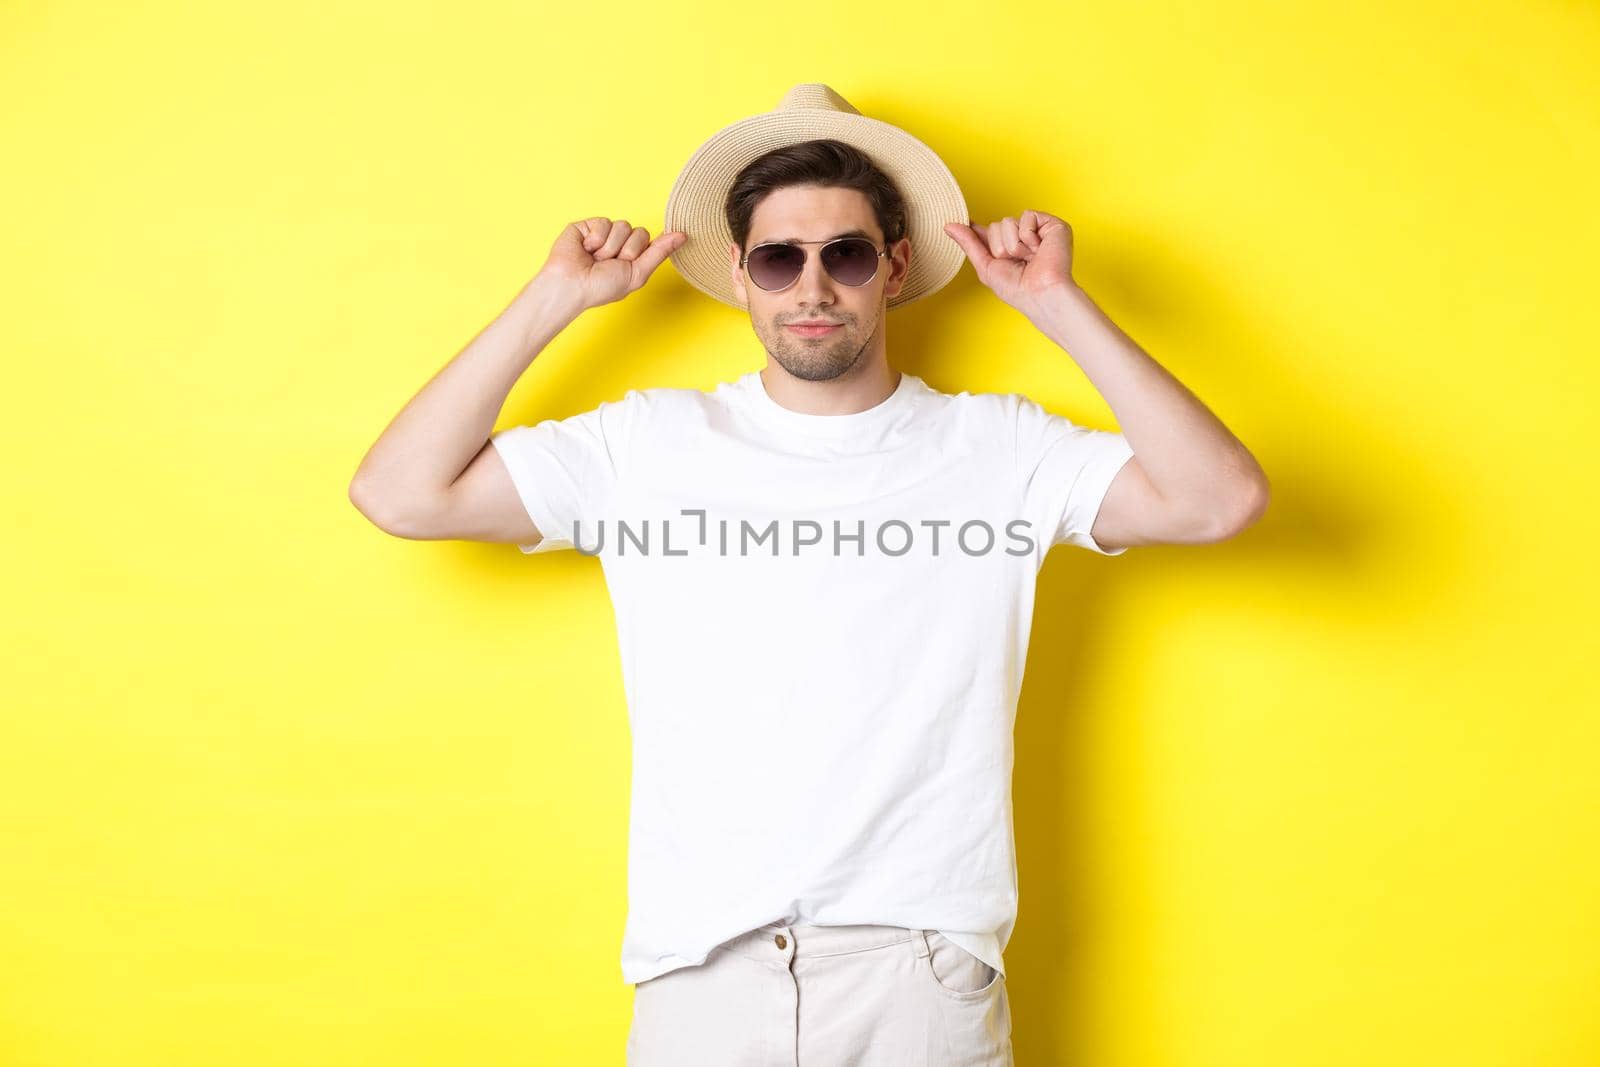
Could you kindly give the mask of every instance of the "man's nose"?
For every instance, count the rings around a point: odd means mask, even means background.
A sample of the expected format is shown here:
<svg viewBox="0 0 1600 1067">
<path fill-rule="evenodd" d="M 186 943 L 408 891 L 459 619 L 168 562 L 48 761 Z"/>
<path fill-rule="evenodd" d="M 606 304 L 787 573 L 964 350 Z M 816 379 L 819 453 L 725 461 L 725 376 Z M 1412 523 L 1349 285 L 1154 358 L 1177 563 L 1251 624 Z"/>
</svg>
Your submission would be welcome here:
<svg viewBox="0 0 1600 1067">
<path fill-rule="evenodd" d="M 830 304 L 834 301 L 833 281 L 822 265 L 820 251 L 807 256 L 800 279 L 796 282 L 796 297 L 805 305 Z"/>
</svg>

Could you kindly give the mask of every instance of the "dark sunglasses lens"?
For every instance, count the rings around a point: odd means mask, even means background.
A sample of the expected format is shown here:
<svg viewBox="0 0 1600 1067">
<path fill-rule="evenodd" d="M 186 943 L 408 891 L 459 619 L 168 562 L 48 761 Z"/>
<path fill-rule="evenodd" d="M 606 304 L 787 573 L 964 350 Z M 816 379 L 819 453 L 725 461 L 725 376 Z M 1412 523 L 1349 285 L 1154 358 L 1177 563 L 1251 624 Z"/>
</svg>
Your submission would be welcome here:
<svg viewBox="0 0 1600 1067">
<path fill-rule="evenodd" d="M 849 238 L 830 243 L 822 248 L 822 262 L 828 273 L 841 284 L 856 286 L 864 285 L 876 274 L 878 256 L 876 248 L 869 241 L 859 238 Z"/>
<path fill-rule="evenodd" d="M 764 245 L 753 250 L 747 255 L 746 268 L 748 276 L 756 285 L 765 290 L 777 290 L 785 288 L 801 274 L 805 256 L 803 249 L 790 245 Z"/>
</svg>

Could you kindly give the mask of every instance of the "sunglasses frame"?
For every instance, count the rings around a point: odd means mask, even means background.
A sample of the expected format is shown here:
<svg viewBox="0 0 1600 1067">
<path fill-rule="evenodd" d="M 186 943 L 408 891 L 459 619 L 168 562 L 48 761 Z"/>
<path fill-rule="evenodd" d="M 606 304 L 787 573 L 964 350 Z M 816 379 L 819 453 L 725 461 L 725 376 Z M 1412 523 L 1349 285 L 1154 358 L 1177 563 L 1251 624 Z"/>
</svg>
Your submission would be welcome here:
<svg viewBox="0 0 1600 1067">
<path fill-rule="evenodd" d="M 819 244 L 823 246 L 817 253 L 819 259 L 829 246 L 839 243 L 854 241 L 864 242 L 875 250 L 877 259 L 884 259 L 888 256 L 887 247 L 880 250 L 867 238 L 859 236 L 848 236 L 819 241 L 767 242 L 753 247 L 740 258 L 739 266 L 751 284 L 765 292 L 773 293 L 786 291 L 803 277 L 806 264 L 811 254 L 803 249 L 800 269 L 793 280 L 779 289 L 766 289 L 754 281 L 747 268 L 747 261 L 750 255 L 764 247 L 786 247 Z M 875 261 L 873 274 L 864 281 L 855 285 L 841 281 L 832 275 L 824 262 L 824 271 L 835 283 L 854 288 L 864 287 L 872 282 L 879 273 L 878 263 Z"/>
</svg>

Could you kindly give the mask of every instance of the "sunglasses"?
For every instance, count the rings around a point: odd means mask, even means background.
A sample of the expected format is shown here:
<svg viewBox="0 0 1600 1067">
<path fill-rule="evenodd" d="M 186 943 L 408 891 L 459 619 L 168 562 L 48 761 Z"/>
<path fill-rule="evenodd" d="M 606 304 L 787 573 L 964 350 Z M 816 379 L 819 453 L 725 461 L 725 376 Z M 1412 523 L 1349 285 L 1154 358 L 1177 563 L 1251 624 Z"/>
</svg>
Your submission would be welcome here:
<svg viewBox="0 0 1600 1067">
<path fill-rule="evenodd" d="M 757 246 L 745 254 L 740 263 L 750 281 L 763 290 L 773 292 L 782 290 L 793 284 L 802 274 L 808 254 L 800 245 L 823 243 L 819 254 L 824 270 L 838 283 L 853 287 L 864 286 L 876 276 L 880 258 L 887 255 L 868 240 L 860 237 L 845 237 L 823 242 L 770 243 Z"/>
</svg>

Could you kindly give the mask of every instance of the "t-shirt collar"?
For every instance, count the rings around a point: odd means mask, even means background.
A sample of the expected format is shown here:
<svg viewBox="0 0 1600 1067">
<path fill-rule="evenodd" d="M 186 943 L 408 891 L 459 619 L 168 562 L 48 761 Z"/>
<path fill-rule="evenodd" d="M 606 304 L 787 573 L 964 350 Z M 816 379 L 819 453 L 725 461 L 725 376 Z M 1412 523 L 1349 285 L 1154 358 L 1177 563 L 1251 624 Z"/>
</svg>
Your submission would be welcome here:
<svg viewBox="0 0 1600 1067">
<path fill-rule="evenodd" d="M 862 411 L 848 414 L 822 415 L 797 412 L 783 406 L 773 399 L 767 391 L 759 371 L 753 371 L 744 376 L 744 387 L 760 420 L 812 435 L 830 437 L 848 437 L 878 428 L 912 404 L 917 378 L 902 371 L 895 390 L 876 405 Z"/>
</svg>

